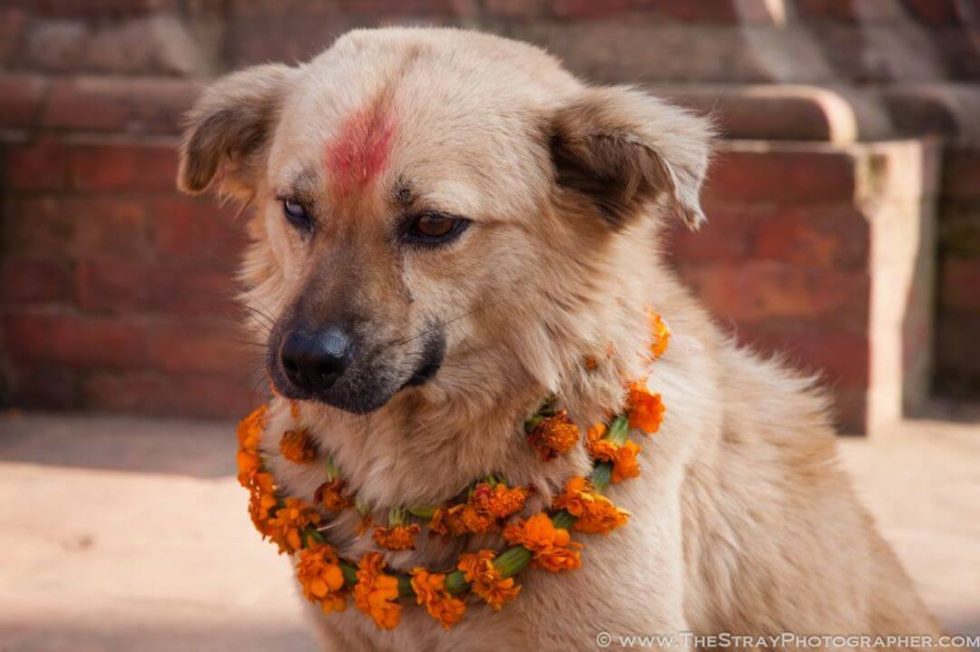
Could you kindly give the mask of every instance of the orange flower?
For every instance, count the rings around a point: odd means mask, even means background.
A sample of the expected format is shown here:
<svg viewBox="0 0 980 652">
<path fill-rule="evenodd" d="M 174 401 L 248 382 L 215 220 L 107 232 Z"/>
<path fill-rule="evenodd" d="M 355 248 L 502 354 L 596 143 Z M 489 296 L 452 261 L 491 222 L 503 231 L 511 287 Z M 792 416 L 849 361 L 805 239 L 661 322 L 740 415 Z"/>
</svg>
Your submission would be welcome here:
<svg viewBox="0 0 980 652">
<path fill-rule="evenodd" d="M 377 527 L 374 531 L 373 536 L 374 540 L 378 546 L 394 551 L 403 550 L 410 550 L 414 549 L 415 538 L 422 528 L 417 524 L 395 524 L 397 525 L 386 527 Z"/>
<path fill-rule="evenodd" d="M 247 488 L 252 484 L 254 475 L 259 472 L 261 465 L 261 460 L 258 454 L 254 451 L 250 450 L 240 449 L 236 455 L 236 461 L 238 470 L 237 477 L 240 485 Z"/>
<path fill-rule="evenodd" d="M 357 582 L 353 589 L 353 595 L 356 607 L 372 618 L 379 628 L 389 630 L 393 629 L 399 624 L 402 606 L 397 603 L 398 595 L 398 584 L 396 576 L 383 573 L 383 562 L 380 554 L 372 552 L 364 555 L 359 562 L 356 574 Z"/>
<path fill-rule="evenodd" d="M 505 528 L 503 536 L 509 543 L 523 546 L 534 553 L 533 565 L 554 572 L 578 568 L 582 564 L 577 544 L 571 543 L 567 529 L 556 528 L 546 513 L 537 513 L 528 519 L 511 524 Z"/>
<path fill-rule="evenodd" d="M 269 522 L 271 511 L 279 502 L 275 494 L 276 489 L 271 474 L 263 472 L 257 472 L 251 476 L 248 488 L 250 494 L 248 511 L 253 524 L 260 533 L 265 537 L 270 535 Z"/>
<path fill-rule="evenodd" d="M 649 311 L 650 324 L 653 336 L 653 340 L 650 347 L 651 354 L 656 358 L 660 357 L 666 350 L 668 346 L 671 333 L 669 328 L 660 315 L 651 310 Z"/>
<path fill-rule="evenodd" d="M 592 534 L 601 533 L 606 533 L 626 523 L 628 519 L 628 511 L 617 508 L 607 497 L 591 492 L 587 479 L 578 475 L 570 479 L 566 484 L 565 491 L 555 499 L 553 505 L 554 509 L 564 509 L 577 518 L 573 527 L 579 531 Z"/>
<path fill-rule="evenodd" d="M 485 601 L 493 610 L 497 611 L 501 609 L 505 603 L 515 598 L 520 591 L 521 587 L 517 585 L 512 577 L 504 579 L 499 571 L 493 563 L 495 555 L 493 551 L 484 549 L 474 553 L 465 553 L 460 556 L 457 568 L 463 572 L 465 580 L 471 584 L 471 590 Z"/>
<path fill-rule="evenodd" d="M 538 453 L 542 460 L 547 461 L 567 452 L 573 448 L 580 436 L 580 432 L 578 428 L 569 418 L 566 410 L 559 410 L 554 415 L 542 418 L 537 424 L 533 426 L 528 437 L 531 445 Z"/>
<path fill-rule="evenodd" d="M 491 486 L 487 483 L 479 483 L 475 487 L 470 501 L 477 511 L 491 515 L 495 518 L 500 519 L 507 518 L 523 509 L 528 493 L 527 489 L 523 487 L 509 487 L 502 483 Z"/>
<path fill-rule="evenodd" d="M 444 629 L 448 630 L 462 619 L 467 608 L 464 601 L 451 595 L 445 588 L 445 573 L 431 573 L 421 567 L 417 567 L 412 570 L 411 585 L 416 596 L 416 600 L 419 605 L 423 605 L 427 612 L 441 624 Z"/>
<path fill-rule="evenodd" d="M 267 525 L 269 537 L 279 546 L 279 552 L 293 553 L 303 547 L 303 531 L 309 526 L 316 526 L 321 520 L 320 515 L 310 506 L 300 499 L 289 497 L 284 499 L 284 503 L 270 518 Z"/>
<path fill-rule="evenodd" d="M 478 534 L 496 531 L 499 527 L 496 519 L 492 514 L 484 512 L 478 509 L 471 503 L 464 503 L 447 507 L 440 507 L 436 509 L 429 523 L 429 528 L 436 534 L 458 536 L 469 533 L 474 533 Z"/>
<path fill-rule="evenodd" d="M 319 604 L 324 613 L 339 612 L 346 608 L 346 599 L 341 592 L 344 586 L 344 576 L 339 564 L 339 560 L 333 548 L 327 544 L 317 544 L 300 552 L 296 573 L 304 595 L 309 601 Z"/>
<path fill-rule="evenodd" d="M 586 447 L 590 454 L 590 455 L 594 457 L 593 449 L 596 443 L 604 437 L 607 431 L 607 426 L 601 422 L 597 422 L 588 427 L 586 434 Z"/>
<path fill-rule="evenodd" d="M 659 393 L 652 393 L 641 383 L 632 383 L 629 387 L 627 399 L 627 409 L 629 417 L 629 427 L 638 428 L 648 434 L 655 433 L 659 428 L 663 418 L 665 410 Z"/>
<path fill-rule="evenodd" d="M 314 494 L 314 500 L 319 506 L 328 511 L 334 512 L 341 511 L 349 507 L 353 504 L 353 500 L 343 492 L 344 482 L 338 477 L 333 480 L 325 482 L 318 487 Z"/>
<path fill-rule="evenodd" d="M 637 444 L 628 440 L 622 446 L 618 446 L 607 440 L 600 440 L 593 445 L 590 450 L 593 459 L 610 462 L 614 465 L 611 478 L 611 482 L 615 484 L 627 479 L 640 476 L 640 471 L 637 456 L 641 449 Z"/>
<path fill-rule="evenodd" d="M 258 448 L 265 426 L 265 419 L 267 411 L 267 405 L 261 405 L 240 421 L 236 433 L 240 448 L 245 451 L 256 452 Z"/>
<path fill-rule="evenodd" d="M 312 440 L 307 430 L 303 429 L 299 430 L 289 430 L 284 432 L 280 441 L 280 451 L 284 458 L 289 461 L 298 464 L 306 464 L 315 461 L 318 453 L 315 443 Z"/>
</svg>

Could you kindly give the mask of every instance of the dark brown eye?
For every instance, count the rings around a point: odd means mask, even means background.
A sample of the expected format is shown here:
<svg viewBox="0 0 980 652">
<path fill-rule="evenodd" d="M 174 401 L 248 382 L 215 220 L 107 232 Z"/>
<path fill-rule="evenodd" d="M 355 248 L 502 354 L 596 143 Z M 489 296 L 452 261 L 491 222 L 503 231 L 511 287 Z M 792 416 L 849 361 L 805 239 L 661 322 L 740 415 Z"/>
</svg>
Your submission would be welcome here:
<svg viewBox="0 0 980 652">
<path fill-rule="evenodd" d="M 405 235 L 406 239 L 413 243 L 427 245 L 437 245 L 450 241 L 460 234 L 469 223 L 467 219 L 439 213 L 424 213 L 409 219 Z"/>
</svg>

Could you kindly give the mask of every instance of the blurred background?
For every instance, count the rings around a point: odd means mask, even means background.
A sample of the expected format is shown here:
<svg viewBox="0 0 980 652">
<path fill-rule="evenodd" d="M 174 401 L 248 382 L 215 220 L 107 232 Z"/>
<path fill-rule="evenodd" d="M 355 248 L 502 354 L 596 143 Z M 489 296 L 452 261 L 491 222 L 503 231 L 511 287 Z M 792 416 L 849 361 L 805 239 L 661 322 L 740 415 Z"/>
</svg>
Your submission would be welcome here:
<svg viewBox="0 0 980 652">
<path fill-rule="evenodd" d="M 244 66 L 270 61 L 303 62 L 350 28 L 393 24 L 442 25 L 486 30 L 542 45 L 590 81 L 636 84 L 714 118 L 722 134 L 702 199 L 710 222 L 699 234 L 672 233 L 671 255 L 680 273 L 739 340 L 823 375 L 836 398 L 839 430 L 870 437 L 845 441 L 845 463 L 928 599 L 947 624 L 961 631 L 980 630 L 980 427 L 980 0 L 0 0 L 0 406 L 0 519 L 18 525 L 0 534 L 0 552 L 15 562 L 0 569 L 1 649 L 119 649 L 169 649 L 177 642 L 204 649 L 277 649 L 310 645 L 292 600 L 287 568 L 248 531 L 244 502 L 230 479 L 234 444 L 228 419 L 243 415 L 264 391 L 260 361 L 240 343 L 232 277 L 244 238 L 231 208 L 177 194 L 174 181 L 180 117 L 210 78 Z"/>
</svg>

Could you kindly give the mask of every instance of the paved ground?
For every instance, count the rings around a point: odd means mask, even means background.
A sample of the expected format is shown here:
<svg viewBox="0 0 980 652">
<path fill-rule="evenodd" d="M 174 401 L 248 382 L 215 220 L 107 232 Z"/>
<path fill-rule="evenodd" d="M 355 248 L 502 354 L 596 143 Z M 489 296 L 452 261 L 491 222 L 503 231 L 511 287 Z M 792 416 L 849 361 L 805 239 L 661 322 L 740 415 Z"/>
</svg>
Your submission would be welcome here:
<svg viewBox="0 0 980 652">
<path fill-rule="evenodd" d="M 13 414 L 0 418 L 0 627 L 0 649 L 84 652 L 118 650 L 313 650 L 313 643 L 303 625 L 287 564 L 256 537 L 244 512 L 245 497 L 232 478 L 234 439 L 231 425 L 117 418 L 26 416 Z M 901 424 L 873 440 L 844 440 L 845 460 L 858 479 L 859 488 L 932 607 L 953 632 L 980 632 L 980 424 L 922 419 Z"/>
</svg>

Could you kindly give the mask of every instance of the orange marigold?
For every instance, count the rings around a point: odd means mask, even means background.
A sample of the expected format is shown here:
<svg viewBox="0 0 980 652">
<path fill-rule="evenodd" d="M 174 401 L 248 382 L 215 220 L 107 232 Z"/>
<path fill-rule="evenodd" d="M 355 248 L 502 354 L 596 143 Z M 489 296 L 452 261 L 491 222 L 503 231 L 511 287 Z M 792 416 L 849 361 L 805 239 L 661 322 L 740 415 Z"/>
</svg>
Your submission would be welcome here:
<svg viewBox="0 0 980 652">
<path fill-rule="evenodd" d="M 266 405 L 262 405 L 257 408 L 240 421 L 237 430 L 237 437 L 241 450 L 256 452 L 258 448 L 265 426 L 265 419 L 268 407 Z"/>
<path fill-rule="evenodd" d="M 601 533 L 606 533 L 626 523 L 628 519 L 628 512 L 618 508 L 606 497 L 592 492 L 587 479 L 578 475 L 570 479 L 566 484 L 565 491 L 556 498 L 553 504 L 554 509 L 564 509 L 577 518 L 573 528 L 579 531 L 592 534 Z"/>
<path fill-rule="evenodd" d="M 491 486 L 487 483 L 480 483 L 475 486 L 470 501 L 477 510 L 498 519 L 504 519 L 522 510 L 528 495 L 527 489 L 523 487 L 509 487 L 502 483 Z"/>
<path fill-rule="evenodd" d="M 301 551 L 296 568 L 296 573 L 304 595 L 309 601 L 319 604 L 324 613 L 339 612 L 346 608 L 346 599 L 342 592 L 344 585 L 344 576 L 339 564 L 339 559 L 333 548 L 327 544 L 316 544 Z"/>
<path fill-rule="evenodd" d="M 417 524 L 396 524 L 396 525 L 385 527 L 377 527 L 373 533 L 373 539 L 378 546 L 394 551 L 414 549 L 416 535 L 421 531 L 421 527 Z"/>
<path fill-rule="evenodd" d="M 411 585 L 415 594 L 417 603 L 425 608 L 428 614 L 437 620 L 444 629 L 448 630 L 462 619 L 466 610 L 466 604 L 462 599 L 455 597 L 445 589 L 445 573 L 430 573 L 425 568 L 417 567 L 412 570 Z"/>
<path fill-rule="evenodd" d="M 286 460 L 298 464 L 307 464 L 316 460 L 318 452 L 315 444 L 306 429 L 290 430 L 284 432 L 280 441 L 279 448 L 281 453 Z"/>
<path fill-rule="evenodd" d="M 629 387 L 627 399 L 627 408 L 629 419 L 629 427 L 637 428 L 648 434 L 655 433 L 659 428 L 664 415 L 665 409 L 659 393 L 652 393 L 641 383 L 632 383 Z"/>
<path fill-rule="evenodd" d="M 653 340 L 650 347 L 651 354 L 656 358 L 660 357 L 666 350 L 668 346 L 671 332 L 665 321 L 656 313 L 650 310 L 649 314 L 651 330 L 653 335 Z"/>
<path fill-rule="evenodd" d="M 397 603 L 398 595 L 398 583 L 396 577 L 383 572 L 383 562 L 380 554 L 372 552 L 364 555 L 359 562 L 356 574 L 357 582 L 353 589 L 354 602 L 358 609 L 372 618 L 379 628 L 389 630 L 393 629 L 399 624 L 402 606 Z"/>
<path fill-rule="evenodd" d="M 436 534 L 458 536 L 469 533 L 474 533 L 478 534 L 496 531 L 499 527 L 497 520 L 492 514 L 484 512 L 478 509 L 471 503 L 464 503 L 447 507 L 440 507 L 435 510 L 429 524 L 430 530 Z"/>
<path fill-rule="evenodd" d="M 271 474 L 264 472 L 257 472 L 251 476 L 248 488 L 250 493 L 248 510 L 253 524 L 260 533 L 265 537 L 270 535 L 269 521 L 272 509 L 279 503 L 275 494 L 276 488 Z"/>
<path fill-rule="evenodd" d="M 594 457 L 593 448 L 596 442 L 600 441 L 605 435 L 607 431 L 607 426 L 601 422 L 597 422 L 588 427 L 586 434 L 586 447 L 590 454 Z"/>
<path fill-rule="evenodd" d="M 284 504 L 276 510 L 267 523 L 268 535 L 279 547 L 279 553 L 293 553 L 303 547 L 303 530 L 310 526 L 316 526 L 321 520 L 320 515 L 310 506 L 300 499 L 289 497 L 284 499 Z"/>
<path fill-rule="evenodd" d="M 601 440 L 593 444 L 590 450 L 592 457 L 597 460 L 611 462 L 613 467 L 611 482 L 615 484 L 627 479 L 640 476 L 640 471 L 637 456 L 641 449 L 636 443 L 628 440 L 622 445 L 618 446 L 607 440 Z"/>
<path fill-rule="evenodd" d="M 314 500 L 319 506 L 328 511 L 334 512 L 341 511 L 353 505 L 353 499 L 344 493 L 344 481 L 338 477 L 333 480 L 325 482 L 318 487 L 314 494 Z"/>
<path fill-rule="evenodd" d="M 521 520 L 506 527 L 502 536 L 510 543 L 523 546 L 533 552 L 533 565 L 552 572 L 575 569 L 582 565 L 578 544 L 571 543 L 569 532 L 565 529 L 555 527 L 548 515 L 544 513 L 538 513 L 526 520 Z"/>
<path fill-rule="evenodd" d="M 259 471 L 261 467 L 261 459 L 256 451 L 241 449 L 236 453 L 237 474 L 237 478 L 240 485 L 247 488 L 253 483 L 253 478 Z"/>
<path fill-rule="evenodd" d="M 484 549 L 474 553 L 465 553 L 460 556 L 457 568 L 463 572 L 465 580 L 470 583 L 472 592 L 479 596 L 495 611 L 500 610 L 505 603 L 515 598 L 521 589 L 512 577 L 504 579 L 493 562 L 495 555 L 493 551 Z"/>
<path fill-rule="evenodd" d="M 567 452 L 573 448 L 580 436 L 579 428 L 571 420 L 565 410 L 559 410 L 554 415 L 542 418 L 531 430 L 528 437 L 530 445 L 537 451 L 542 460 L 547 461 Z"/>
</svg>

